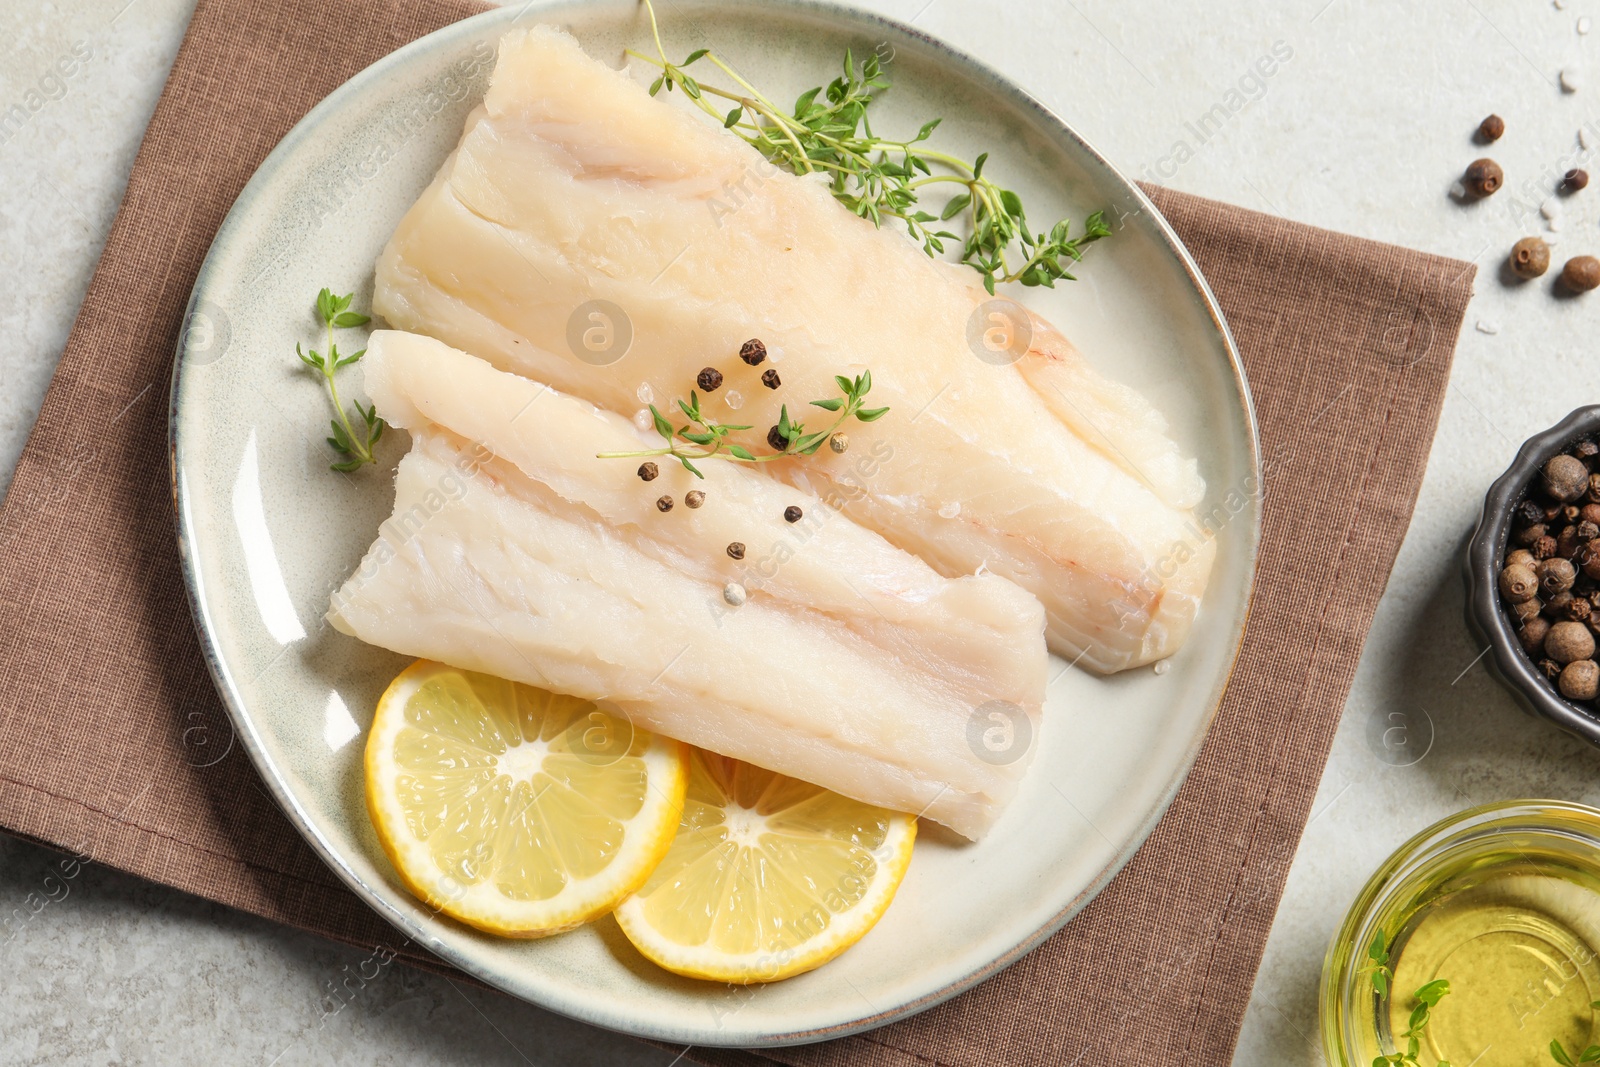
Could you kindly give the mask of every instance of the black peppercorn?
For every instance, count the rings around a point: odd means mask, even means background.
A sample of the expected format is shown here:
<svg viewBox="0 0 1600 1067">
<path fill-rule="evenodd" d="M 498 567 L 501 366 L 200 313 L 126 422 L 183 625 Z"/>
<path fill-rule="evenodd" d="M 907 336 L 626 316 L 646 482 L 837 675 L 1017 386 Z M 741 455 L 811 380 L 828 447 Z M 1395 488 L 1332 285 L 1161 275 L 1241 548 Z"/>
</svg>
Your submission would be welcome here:
<svg viewBox="0 0 1600 1067">
<path fill-rule="evenodd" d="M 1561 276 L 1562 283 L 1569 289 L 1575 292 L 1587 292 L 1600 286 L 1600 260 L 1593 256 L 1581 255 L 1569 259 L 1563 269 Z"/>
<path fill-rule="evenodd" d="M 1491 114 L 1482 120 L 1477 131 L 1481 143 L 1492 143 L 1496 141 L 1505 133 L 1505 122 L 1501 117 L 1495 114 Z"/>
<path fill-rule="evenodd" d="M 1600 444 L 1589 438 L 1584 438 L 1574 444 L 1570 451 L 1572 455 L 1581 460 L 1588 461 L 1600 454 Z"/>
<path fill-rule="evenodd" d="M 1568 606 L 1576 597 L 1571 591 L 1563 591 L 1555 594 L 1545 601 L 1542 609 L 1544 614 L 1553 619 L 1565 618 Z"/>
<path fill-rule="evenodd" d="M 781 380 L 778 373 L 775 369 L 770 368 L 762 374 L 761 379 L 762 384 L 770 389 L 775 390 L 781 385 Z"/>
<path fill-rule="evenodd" d="M 735 541 L 728 544 L 726 551 L 729 557 L 736 560 L 742 560 L 745 555 L 746 549 L 743 543 Z"/>
<path fill-rule="evenodd" d="M 1529 548 L 1548 532 L 1548 528 L 1544 523 L 1540 522 L 1517 531 L 1515 538 L 1518 544 Z"/>
<path fill-rule="evenodd" d="M 1586 187 L 1589 179 L 1586 171 L 1580 168 L 1575 168 L 1567 171 L 1564 176 L 1562 184 L 1564 189 L 1570 192 L 1576 192 Z"/>
<path fill-rule="evenodd" d="M 767 350 L 763 342 L 758 339 L 752 339 L 745 342 L 740 348 L 739 357 L 746 363 L 751 366 L 759 365 L 767 356 Z"/>
<path fill-rule="evenodd" d="M 1579 540 L 1577 526 L 1566 526 L 1561 530 L 1556 539 L 1555 556 L 1570 560 L 1575 558 L 1584 544 Z"/>
<path fill-rule="evenodd" d="M 788 440 L 781 432 L 778 425 L 774 424 L 769 430 L 766 439 L 770 447 L 777 451 L 781 452 L 786 450 L 788 446 Z"/>
<path fill-rule="evenodd" d="M 1583 622 L 1588 620 L 1592 614 L 1593 606 L 1588 599 L 1581 597 L 1576 597 L 1567 605 L 1563 614 L 1565 618 L 1572 621 Z"/>
<path fill-rule="evenodd" d="M 1493 159 L 1481 158 L 1470 164 L 1463 177 L 1463 184 L 1468 192 L 1475 197 L 1487 197 L 1497 191 L 1503 183 L 1504 175 L 1500 166 Z"/>
<path fill-rule="evenodd" d="M 673 498 L 669 495 L 664 495 L 655 502 L 658 510 L 664 513 L 670 511 L 674 505 Z"/>
<path fill-rule="evenodd" d="M 1538 665 L 1542 673 L 1549 679 L 1553 681 L 1559 677 L 1563 669 L 1562 665 L 1551 659 L 1546 658 L 1541 660 Z"/>
<path fill-rule="evenodd" d="M 1526 500 L 1517 506 L 1515 516 L 1523 522 L 1531 525 L 1544 522 L 1544 510 L 1542 506 L 1530 500 Z"/>
<path fill-rule="evenodd" d="M 1550 259 L 1549 245 L 1540 237 L 1528 237 L 1520 240 L 1513 246 L 1509 261 L 1511 269 L 1516 276 L 1525 280 L 1542 276 L 1548 270 Z"/>
<path fill-rule="evenodd" d="M 723 376 L 721 372 L 711 367 L 705 367 L 697 374 L 696 383 L 701 389 L 707 392 L 713 392 L 720 387 L 723 382 Z"/>
<path fill-rule="evenodd" d="M 690 490 L 685 497 L 685 505 L 692 509 L 698 509 L 704 503 L 705 497 L 705 492 L 698 490 Z"/>
<path fill-rule="evenodd" d="M 783 515 L 784 519 L 790 523 L 798 522 L 803 516 L 802 509 L 797 506 L 792 505 L 785 508 Z"/>
<path fill-rule="evenodd" d="M 647 461 L 641 464 L 637 471 L 638 475 L 642 480 L 647 482 L 655 479 L 659 473 L 659 469 L 656 463 Z"/>
<path fill-rule="evenodd" d="M 1557 549 L 1557 542 L 1555 538 L 1546 535 L 1540 537 L 1530 546 L 1530 550 L 1536 559 L 1541 560 L 1550 558 L 1556 555 Z"/>
<path fill-rule="evenodd" d="M 1586 498 L 1590 503 L 1600 503 L 1600 473 L 1595 473 L 1590 475 L 1587 491 Z"/>
</svg>

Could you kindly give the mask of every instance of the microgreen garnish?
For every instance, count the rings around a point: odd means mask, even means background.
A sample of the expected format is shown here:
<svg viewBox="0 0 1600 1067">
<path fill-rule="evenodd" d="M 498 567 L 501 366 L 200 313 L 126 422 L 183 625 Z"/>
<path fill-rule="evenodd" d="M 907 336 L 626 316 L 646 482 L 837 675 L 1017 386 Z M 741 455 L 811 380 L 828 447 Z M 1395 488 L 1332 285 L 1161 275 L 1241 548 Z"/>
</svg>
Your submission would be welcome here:
<svg viewBox="0 0 1600 1067">
<path fill-rule="evenodd" d="M 840 78 L 802 93 L 790 112 L 773 103 L 709 48 L 695 49 L 680 64 L 668 61 L 651 0 L 644 0 L 658 53 L 655 58 L 630 49 L 626 53 L 660 69 L 649 93 L 679 89 L 704 112 L 761 152 L 767 160 L 796 174 L 826 173 L 832 195 L 857 215 L 881 226 L 884 217 L 900 219 L 930 257 L 943 253 L 946 241 L 961 241 L 957 234 L 932 226 L 964 214 L 970 231 L 962 246 L 961 261 L 979 272 L 990 295 L 999 281 L 1051 287 L 1057 279 L 1073 280 L 1069 263 L 1081 260 L 1083 247 L 1111 234 L 1102 211 L 1088 216 L 1082 236 L 1070 237 L 1070 222 L 1062 220 L 1043 233 L 1029 229 L 1020 197 L 984 176 L 987 152 L 970 162 L 925 146 L 941 119 L 930 120 L 908 141 L 875 135 L 867 110 L 890 84 L 877 53 L 858 65 L 847 49 Z M 962 187 L 937 215 L 918 207 L 919 193 L 931 185 Z M 732 91 L 699 82 L 686 69 L 703 60 L 713 65 L 739 87 Z M 707 98 L 712 96 L 735 105 L 724 113 Z"/>
<path fill-rule="evenodd" d="M 852 416 L 862 422 L 872 422 L 886 415 L 889 407 L 866 409 L 863 402 L 872 385 L 871 373 L 868 369 L 855 378 L 834 376 L 842 396 L 811 401 L 811 405 L 839 414 L 825 430 L 807 433 L 803 424 L 790 418 L 786 404 L 781 407 L 779 423 L 773 428 L 783 447 L 771 454 L 757 455 L 729 437 L 732 433 L 753 428 L 748 425 L 719 423 L 702 412 L 698 394 L 691 390 L 688 401 L 677 400 L 676 404 L 690 422 L 676 429 L 653 403 L 649 406 L 655 429 L 668 443 L 662 448 L 639 451 L 598 453 L 596 458 L 635 458 L 670 455 L 697 477 L 705 477 L 693 461 L 713 458 L 738 462 L 761 463 L 797 456 L 812 456 L 830 436 Z M 677 443 L 680 439 L 698 448 L 687 448 Z"/>
<path fill-rule="evenodd" d="M 362 349 L 348 356 L 341 356 L 333 337 L 333 330 L 364 326 L 370 317 L 348 310 L 354 295 L 335 296 L 329 288 L 323 288 L 316 298 L 316 312 L 326 331 L 327 345 L 326 355 L 311 349 L 303 351 L 297 342 L 296 351 L 300 359 L 319 374 L 325 383 L 336 417 L 330 421 L 333 435 L 326 439 L 334 451 L 349 458 L 330 465 L 333 470 L 348 473 L 375 461 L 373 450 L 385 427 L 385 421 L 376 415 L 374 404 L 363 408 L 359 400 L 351 403 L 364 427 L 359 437 L 339 397 L 335 380 L 335 371 L 360 360 L 367 350 Z"/>
</svg>

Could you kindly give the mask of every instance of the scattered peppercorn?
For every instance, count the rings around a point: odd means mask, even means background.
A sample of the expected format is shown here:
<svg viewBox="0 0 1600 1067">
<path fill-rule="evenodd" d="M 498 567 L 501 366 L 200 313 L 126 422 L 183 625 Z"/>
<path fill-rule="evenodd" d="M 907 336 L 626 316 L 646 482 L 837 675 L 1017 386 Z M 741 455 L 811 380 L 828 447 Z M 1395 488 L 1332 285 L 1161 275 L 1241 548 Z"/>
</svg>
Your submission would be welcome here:
<svg viewBox="0 0 1600 1067">
<path fill-rule="evenodd" d="M 1575 168 L 1567 171 L 1563 178 L 1562 187 L 1570 192 L 1576 192 L 1585 188 L 1588 183 L 1589 178 L 1586 171 L 1580 168 Z"/>
<path fill-rule="evenodd" d="M 1467 191 L 1472 195 L 1479 198 L 1490 196 L 1500 188 L 1504 180 L 1504 175 L 1500 166 L 1493 159 L 1483 158 L 1472 162 L 1466 170 L 1463 179 L 1463 183 Z"/>
<path fill-rule="evenodd" d="M 802 508 L 791 505 L 785 508 L 783 515 L 784 519 L 790 523 L 798 522 L 803 516 Z"/>
<path fill-rule="evenodd" d="M 637 471 L 638 475 L 642 480 L 647 482 L 655 479 L 659 473 L 659 469 L 656 463 L 647 461 L 641 464 Z"/>
<path fill-rule="evenodd" d="M 1561 282 L 1569 289 L 1575 292 L 1587 292 L 1600 286 L 1600 260 L 1593 256 L 1581 255 L 1569 259 L 1562 270 Z"/>
<path fill-rule="evenodd" d="M 778 389 L 781 384 L 781 380 L 777 371 L 770 367 L 767 371 L 763 372 L 761 379 L 762 384 L 768 388 L 774 390 Z"/>
<path fill-rule="evenodd" d="M 769 430 L 766 438 L 768 445 L 776 451 L 782 452 L 787 450 L 788 444 L 788 440 L 782 433 L 778 425 L 774 424 Z"/>
<path fill-rule="evenodd" d="M 685 505 L 692 509 L 698 509 L 704 503 L 705 497 L 705 492 L 698 490 L 690 490 L 685 497 Z"/>
<path fill-rule="evenodd" d="M 763 342 L 758 339 L 752 339 L 745 342 L 741 347 L 739 353 L 740 358 L 747 364 L 751 366 L 757 366 L 767 358 L 767 350 Z"/>
<path fill-rule="evenodd" d="M 726 552 L 729 557 L 736 560 L 742 560 L 745 556 L 746 548 L 743 543 L 735 541 L 730 543 L 727 547 Z"/>
<path fill-rule="evenodd" d="M 1600 665 L 1593 660 L 1585 659 L 1569 663 L 1559 676 L 1558 687 L 1562 695 L 1572 700 L 1593 700 L 1600 691 Z"/>
<path fill-rule="evenodd" d="M 1483 119 L 1478 128 L 1478 136 L 1483 143 L 1492 143 L 1496 141 L 1505 133 L 1505 122 L 1501 117 L 1495 114 L 1491 114 Z"/>
<path fill-rule="evenodd" d="M 696 383 L 701 389 L 707 392 L 713 392 L 720 387 L 723 382 L 723 374 L 713 367 L 705 367 L 697 374 Z"/>
<path fill-rule="evenodd" d="M 841 454 L 847 451 L 849 444 L 849 440 L 847 435 L 843 433 L 835 433 L 829 437 L 829 444 L 830 450 L 836 454 Z"/>
<path fill-rule="evenodd" d="M 1528 237 L 1520 240 L 1514 245 L 1509 260 L 1512 271 L 1518 277 L 1526 280 L 1539 277 L 1546 273 L 1549 267 L 1550 257 L 1549 245 L 1540 237 Z"/>
<path fill-rule="evenodd" d="M 668 512 L 673 509 L 674 503 L 672 497 L 669 495 L 664 495 L 655 502 L 658 510 L 664 513 Z"/>
<path fill-rule="evenodd" d="M 730 605 L 735 607 L 743 605 L 747 598 L 747 593 L 743 586 L 737 583 L 728 583 L 723 590 L 724 600 Z"/>
</svg>

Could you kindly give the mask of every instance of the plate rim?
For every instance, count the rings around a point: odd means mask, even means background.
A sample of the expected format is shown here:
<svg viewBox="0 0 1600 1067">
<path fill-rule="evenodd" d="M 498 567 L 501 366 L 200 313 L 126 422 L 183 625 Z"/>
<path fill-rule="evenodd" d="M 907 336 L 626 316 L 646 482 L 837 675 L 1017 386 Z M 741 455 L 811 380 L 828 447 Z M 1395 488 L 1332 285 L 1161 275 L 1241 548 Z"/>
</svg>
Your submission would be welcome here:
<svg viewBox="0 0 1600 1067">
<path fill-rule="evenodd" d="M 1261 495 L 1250 495 L 1245 590 L 1226 665 L 1211 688 L 1203 723 L 1181 760 L 1181 771 L 1148 808 L 1133 834 L 1092 880 L 1027 939 L 961 978 L 900 1005 L 835 1024 L 794 1031 L 733 1035 L 666 1030 L 648 1024 L 624 1029 L 575 1003 L 538 1001 L 507 988 L 491 972 L 433 937 L 424 922 L 389 906 L 345 860 L 340 850 L 319 832 L 271 758 L 219 649 L 192 547 L 202 540 L 191 522 L 188 492 L 179 459 L 180 411 L 188 331 L 232 222 L 247 210 L 263 183 L 324 118 L 344 107 L 346 99 L 416 55 L 500 21 L 515 23 L 532 14 L 599 6 L 596 0 L 528 0 L 519 6 L 508 3 L 446 25 L 389 52 L 336 87 L 296 122 L 253 172 L 219 226 L 191 289 L 174 357 L 168 404 L 169 469 L 179 563 L 202 657 L 241 744 L 274 801 L 323 863 L 368 907 L 431 954 L 508 995 L 581 1022 L 639 1038 L 716 1047 L 775 1047 L 807 1044 L 866 1032 L 927 1010 L 979 984 L 1020 960 L 1067 924 L 1095 898 L 1140 851 L 1186 783 L 1214 724 L 1239 659 L 1256 593 L 1263 511 Z M 1239 349 L 1216 296 L 1184 243 L 1149 195 L 1048 106 L 988 64 L 937 37 L 896 19 L 842 0 L 758 0 L 761 5 L 817 18 L 836 18 L 879 27 L 918 41 L 938 61 L 955 67 L 1032 118 L 1053 138 L 1064 138 L 1122 185 L 1139 212 L 1149 215 L 1167 251 L 1182 268 L 1222 342 L 1236 395 L 1246 424 L 1249 462 L 1259 481 L 1262 463 L 1259 423 Z"/>
</svg>

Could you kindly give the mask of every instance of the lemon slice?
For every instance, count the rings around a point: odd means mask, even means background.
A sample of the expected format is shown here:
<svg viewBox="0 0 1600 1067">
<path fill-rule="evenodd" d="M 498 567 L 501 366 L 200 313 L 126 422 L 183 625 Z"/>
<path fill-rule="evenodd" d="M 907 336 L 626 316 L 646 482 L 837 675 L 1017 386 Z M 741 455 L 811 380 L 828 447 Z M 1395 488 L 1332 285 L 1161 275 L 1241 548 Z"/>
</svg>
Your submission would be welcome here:
<svg viewBox="0 0 1600 1067">
<path fill-rule="evenodd" d="M 367 806 L 379 840 L 407 888 L 430 906 L 482 930 L 505 936 L 539 937 L 571 928 L 605 913 L 642 884 L 670 846 L 680 817 L 687 779 L 687 745 L 631 728 L 626 720 L 599 710 L 589 702 L 428 661 L 418 661 L 395 678 L 379 702 L 365 753 Z"/>
<path fill-rule="evenodd" d="M 735 983 L 770 982 L 800 974 L 826 963 L 862 938 L 883 915 L 907 871 L 916 830 L 916 818 L 847 799 L 825 789 L 700 750 L 692 750 L 684 814 L 671 848 L 642 888 L 618 906 L 615 915 L 625 934 L 645 956 L 669 971 L 692 977 Z"/>
</svg>

